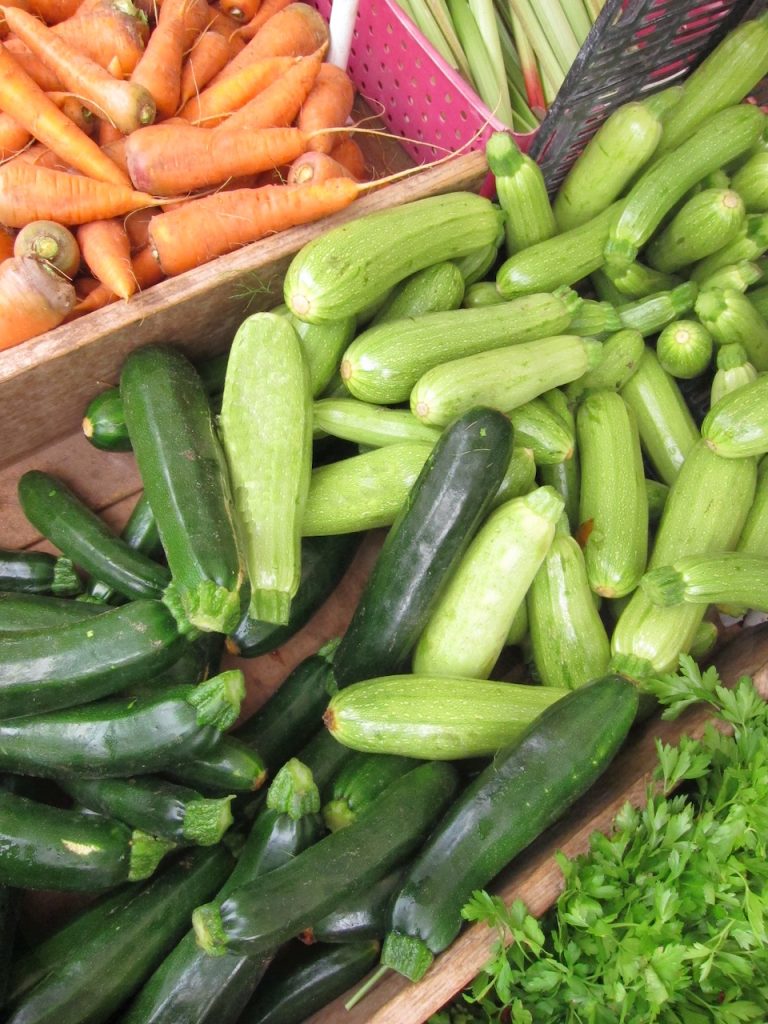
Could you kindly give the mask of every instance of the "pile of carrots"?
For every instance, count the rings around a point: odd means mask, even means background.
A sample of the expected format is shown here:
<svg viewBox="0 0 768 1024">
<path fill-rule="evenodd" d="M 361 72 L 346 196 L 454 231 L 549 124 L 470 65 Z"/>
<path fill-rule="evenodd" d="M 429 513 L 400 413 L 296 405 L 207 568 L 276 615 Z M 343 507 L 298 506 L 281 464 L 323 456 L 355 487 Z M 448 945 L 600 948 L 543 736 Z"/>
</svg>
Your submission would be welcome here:
<svg viewBox="0 0 768 1024">
<path fill-rule="evenodd" d="M 124 0 L 6 0 L 0 14 L 0 350 L 13 345 L 277 231 L 316 220 L 346 207 L 358 196 L 366 177 L 365 158 L 346 127 L 353 107 L 354 87 L 345 71 L 325 61 L 329 39 L 327 22 L 309 4 L 280 0 L 162 0 Z"/>
</svg>

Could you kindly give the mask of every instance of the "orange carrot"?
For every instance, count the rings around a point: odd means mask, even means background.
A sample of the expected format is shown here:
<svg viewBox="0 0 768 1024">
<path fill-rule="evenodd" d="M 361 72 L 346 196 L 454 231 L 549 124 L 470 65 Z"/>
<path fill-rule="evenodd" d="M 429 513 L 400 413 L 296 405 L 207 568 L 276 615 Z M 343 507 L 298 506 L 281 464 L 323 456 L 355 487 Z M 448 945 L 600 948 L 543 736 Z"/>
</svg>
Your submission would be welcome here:
<svg viewBox="0 0 768 1024">
<path fill-rule="evenodd" d="M 20 7 L 28 11 L 32 9 L 28 0 L 8 0 L 7 6 Z M 2 16 L 0 14 L 0 39 L 4 39 L 8 37 L 9 30 L 7 24 Z"/>
<path fill-rule="evenodd" d="M 83 259 L 93 276 L 121 298 L 127 299 L 136 291 L 136 283 L 131 270 L 130 244 L 122 221 L 116 218 L 106 220 L 98 220 L 78 226 L 76 235 Z"/>
<path fill-rule="evenodd" d="M 257 13 L 261 5 L 261 0 L 219 0 L 219 4 L 221 11 L 241 24 L 249 22 Z"/>
<path fill-rule="evenodd" d="M 65 88 L 83 98 L 83 102 L 98 116 L 111 121 L 126 134 L 154 121 L 155 105 L 150 93 L 139 84 L 115 79 L 102 67 L 71 46 L 34 17 L 19 9 L 3 8 L 7 20 L 14 33 L 42 60 L 53 70 Z"/>
<path fill-rule="evenodd" d="M 304 101 L 312 88 L 322 63 L 323 50 L 321 49 L 291 65 L 281 76 L 246 103 L 229 117 L 222 125 L 212 130 L 217 131 L 233 129 L 257 129 L 271 126 L 280 127 L 291 125 L 297 117 Z"/>
<path fill-rule="evenodd" d="M 324 153 L 316 151 L 311 151 L 302 155 L 292 162 L 287 177 L 287 183 L 292 184 L 316 183 L 339 177 L 354 178 L 351 172 L 332 157 Z"/>
<path fill-rule="evenodd" d="M 131 251 L 133 253 L 145 247 L 148 243 L 148 228 L 150 220 L 159 212 L 151 207 L 128 214 L 123 220 L 123 224 L 130 243 Z"/>
<path fill-rule="evenodd" d="M 234 73 L 251 61 L 270 56 L 306 56 L 314 53 L 320 48 L 329 44 L 328 25 L 318 12 L 305 3 L 293 2 L 271 17 L 244 48 L 213 81 L 217 82 Z"/>
<path fill-rule="evenodd" d="M 10 258 L 14 256 L 14 247 L 15 239 L 13 233 L 3 227 L 0 226 L 0 262 Z"/>
<path fill-rule="evenodd" d="M 46 95 L 23 70 L 0 42 L 0 108 L 10 114 L 28 131 L 74 167 L 88 175 L 121 186 L 129 184 L 124 175 L 87 135 L 82 132 Z M 14 10 L 15 14 L 27 16 L 24 11 Z"/>
<path fill-rule="evenodd" d="M 42 261 L 70 279 L 74 278 L 80 266 L 80 250 L 75 236 L 64 226 L 52 221 L 33 221 L 23 227 L 16 236 L 12 253 L 17 257 L 28 257 Z"/>
<path fill-rule="evenodd" d="M 0 167 L 0 223 L 19 228 L 33 220 L 54 220 L 66 225 L 74 225 L 126 214 L 132 210 L 157 204 L 152 196 L 128 188 L 92 179 L 84 176 L 51 169 L 17 159 Z"/>
<path fill-rule="evenodd" d="M 116 141 L 124 139 L 126 136 L 115 126 L 106 121 L 98 120 L 98 125 L 96 135 L 99 145 L 103 148 Z M 121 162 L 116 161 L 119 167 Z M 110 158 L 113 158 L 110 152 Z"/>
<path fill-rule="evenodd" d="M 230 58 L 229 46 L 223 36 L 209 29 L 202 35 L 190 52 L 182 67 L 180 87 L 180 107 L 184 105 L 202 92 L 208 83 L 226 64 Z"/>
<path fill-rule="evenodd" d="M 194 39 L 205 29 L 208 19 L 208 6 L 206 0 L 165 0 L 160 10 L 157 27 L 151 35 L 144 53 L 131 75 L 131 81 L 145 87 L 154 98 L 158 114 L 161 118 L 171 116 L 179 108 L 181 69 L 190 25 L 196 29 Z"/>
<path fill-rule="evenodd" d="M 245 47 L 245 43 L 240 37 L 240 24 L 225 14 L 217 7 L 209 4 L 209 16 L 208 29 L 223 35 L 230 48 L 230 58 L 234 57 Z"/>
<path fill-rule="evenodd" d="M 359 182 L 368 179 L 368 171 L 365 157 L 359 144 L 348 135 L 338 134 L 330 154 L 333 158 L 345 167 Z"/>
<path fill-rule="evenodd" d="M 242 38 L 248 40 L 252 39 L 265 23 L 274 15 L 287 6 L 293 0 L 264 0 L 254 17 L 245 25 L 241 29 L 240 34 Z"/>
<path fill-rule="evenodd" d="M 336 128 L 345 126 L 352 110 L 355 94 L 354 84 L 344 70 L 330 63 L 324 63 L 319 70 L 316 80 L 301 109 L 297 124 L 303 130 L 309 133 L 315 133 L 324 128 Z M 335 134 L 315 134 L 310 143 L 308 148 L 329 154 L 335 142 Z"/>
<path fill-rule="evenodd" d="M 77 285 L 78 301 L 66 318 L 65 323 L 119 300 L 118 296 L 105 285 L 94 278 L 79 279 Z M 139 292 L 164 279 L 164 275 L 157 261 L 152 254 L 150 248 L 146 247 L 138 252 L 131 262 L 131 270 Z"/>
<path fill-rule="evenodd" d="M 135 254 L 132 260 L 132 272 L 139 291 L 143 290 L 163 280 L 165 276 L 149 245 L 148 244 Z"/>
<path fill-rule="evenodd" d="M 127 138 L 126 153 L 130 177 L 136 187 L 157 196 L 174 196 L 221 183 L 231 177 L 252 174 L 292 161 L 306 149 L 307 138 L 296 128 L 270 128 L 252 131 L 218 129 L 214 131 L 188 125 L 182 126 L 159 124 Z"/>
<path fill-rule="evenodd" d="M 49 25 L 53 25 L 73 16 L 80 6 L 80 0 L 31 0 L 30 6 L 32 13 L 39 17 Z"/>
<path fill-rule="evenodd" d="M 59 325 L 75 303 L 75 292 L 73 286 L 59 274 L 50 272 L 37 260 L 26 258 L 10 258 L 0 263 L 0 322 L 2 326 L 0 333 L 0 349 L 7 349 L 36 336 Z"/>
<path fill-rule="evenodd" d="M 45 91 L 56 91 L 62 89 L 62 84 L 55 74 L 18 39 L 10 36 L 3 44 L 7 50 L 30 77 Z"/>
<path fill-rule="evenodd" d="M 102 0 L 86 13 L 78 14 L 56 25 L 53 30 L 58 36 L 106 69 L 116 57 L 120 69 L 118 77 L 123 77 L 131 73 L 142 56 L 148 36 L 147 25 L 137 16 L 138 12 L 130 3 L 130 8 L 121 0 Z M 131 7 L 137 14 L 127 13 Z"/>
<path fill-rule="evenodd" d="M 152 249 L 164 272 L 169 276 L 181 273 L 271 234 L 297 225 L 313 222 L 350 205 L 358 195 L 360 186 L 348 179 L 342 178 L 315 185 L 270 185 L 260 188 L 222 192 L 195 200 L 172 212 L 163 213 L 152 219 L 149 232 Z"/>
<path fill-rule="evenodd" d="M 102 146 L 103 152 L 125 173 L 126 177 L 130 180 L 127 162 L 126 151 L 126 147 L 128 136 L 120 136 L 107 143 Z"/>
<path fill-rule="evenodd" d="M 20 150 L 29 143 L 32 137 L 29 131 L 8 113 L 2 112 L 0 116 L 0 159 L 5 160 L 17 155 Z"/>
<path fill-rule="evenodd" d="M 14 157 L 6 162 L 4 166 L 9 167 L 19 162 L 23 162 L 41 167 L 73 173 L 73 168 L 42 143 L 35 142 L 23 149 Z"/>
<path fill-rule="evenodd" d="M 199 123 L 206 127 L 212 127 L 224 120 L 227 115 L 239 109 L 246 103 L 273 83 L 295 63 L 303 59 L 283 56 L 262 58 L 246 65 L 234 74 L 214 84 L 210 84 L 204 91 L 190 99 L 181 110 L 181 116 L 192 123 Z"/>
<path fill-rule="evenodd" d="M 85 134 L 92 137 L 95 133 L 98 121 L 88 109 L 84 107 L 78 98 L 69 93 L 57 91 L 52 91 L 47 93 L 48 98 Z"/>
</svg>

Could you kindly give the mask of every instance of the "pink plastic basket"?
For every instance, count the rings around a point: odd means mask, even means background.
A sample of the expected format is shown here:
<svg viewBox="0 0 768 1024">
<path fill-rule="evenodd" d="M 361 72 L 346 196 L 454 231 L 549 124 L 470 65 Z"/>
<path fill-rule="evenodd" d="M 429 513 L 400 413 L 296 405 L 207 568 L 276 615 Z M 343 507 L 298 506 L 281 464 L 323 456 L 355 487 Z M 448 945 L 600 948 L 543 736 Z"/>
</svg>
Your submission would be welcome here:
<svg viewBox="0 0 768 1024">
<path fill-rule="evenodd" d="M 352 41 L 348 70 L 360 94 L 393 132 L 401 137 L 403 146 L 416 163 L 426 163 L 451 152 L 482 149 L 491 132 L 505 129 L 462 78 L 449 67 L 397 5 L 389 0 L 360 0 Z M 331 0 L 313 0 L 313 4 L 327 19 L 330 15 Z M 533 133 L 514 136 L 522 150 L 527 150 L 533 137 Z"/>
</svg>

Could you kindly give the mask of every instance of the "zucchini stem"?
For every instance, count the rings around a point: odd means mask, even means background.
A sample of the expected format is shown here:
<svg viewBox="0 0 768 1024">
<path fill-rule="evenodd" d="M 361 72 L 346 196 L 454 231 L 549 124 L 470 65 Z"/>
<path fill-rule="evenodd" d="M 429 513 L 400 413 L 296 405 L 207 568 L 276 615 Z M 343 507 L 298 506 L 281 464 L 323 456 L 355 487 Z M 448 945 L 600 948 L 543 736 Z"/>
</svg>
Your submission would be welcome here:
<svg viewBox="0 0 768 1024">
<path fill-rule="evenodd" d="M 175 844 L 170 840 L 148 834 L 140 830 L 133 830 L 130 845 L 130 863 L 128 877 L 128 881 L 140 881 L 151 876 L 165 855 L 175 848 Z"/>
<path fill-rule="evenodd" d="M 200 726 L 210 725 L 223 732 L 230 728 L 238 718 L 242 701 L 245 696 L 245 686 L 243 673 L 239 670 L 229 670 L 197 685 L 187 699 L 192 706 L 197 709 L 197 721 Z"/>
<path fill-rule="evenodd" d="M 233 817 L 230 805 L 235 796 L 229 795 L 224 797 L 190 801 L 186 806 L 183 824 L 183 832 L 184 838 L 194 845 L 205 846 L 211 846 L 218 843 L 233 823 Z"/>
<path fill-rule="evenodd" d="M 319 812 L 321 804 L 319 791 L 310 769 L 302 762 L 296 758 L 291 758 L 277 773 L 267 792 L 267 807 L 279 813 L 286 814 L 293 820 L 298 820 L 307 815 Z"/>
</svg>

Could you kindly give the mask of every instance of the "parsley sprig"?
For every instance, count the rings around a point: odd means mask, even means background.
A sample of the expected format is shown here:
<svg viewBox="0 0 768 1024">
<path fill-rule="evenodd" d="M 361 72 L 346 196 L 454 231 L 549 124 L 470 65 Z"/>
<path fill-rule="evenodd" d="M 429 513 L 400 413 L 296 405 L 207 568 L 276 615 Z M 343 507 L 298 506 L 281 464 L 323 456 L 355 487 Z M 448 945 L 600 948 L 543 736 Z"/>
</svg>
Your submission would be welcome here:
<svg viewBox="0 0 768 1024">
<path fill-rule="evenodd" d="M 709 725 L 701 739 L 684 738 L 674 747 L 657 742 L 658 765 L 643 809 L 626 804 L 615 818 L 613 834 L 593 833 L 588 853 L 574 859 L 557 855 L 566 886 L 550 914 L 538 922 L 519 899 L 508 908 L 501 899 L 479 890 L 463 910 L 467 920 L 485 922 L 499 933 L 492 959 L 459 1001 L 432 1019 L 434 1024 L 468 1024 L 475 1021 L 524 1024 L 764 1024 L 768 1019 L 768 706 L 746 676 L 729 690 L 712 667 L 702 673 L 691 657 L 682 657 L 679 673 L 648 681 L 647 688 L 665 706 L 664 717 L 673 718 L 693 702 L 706 701 L 726 729 Z"/>
</svg>

